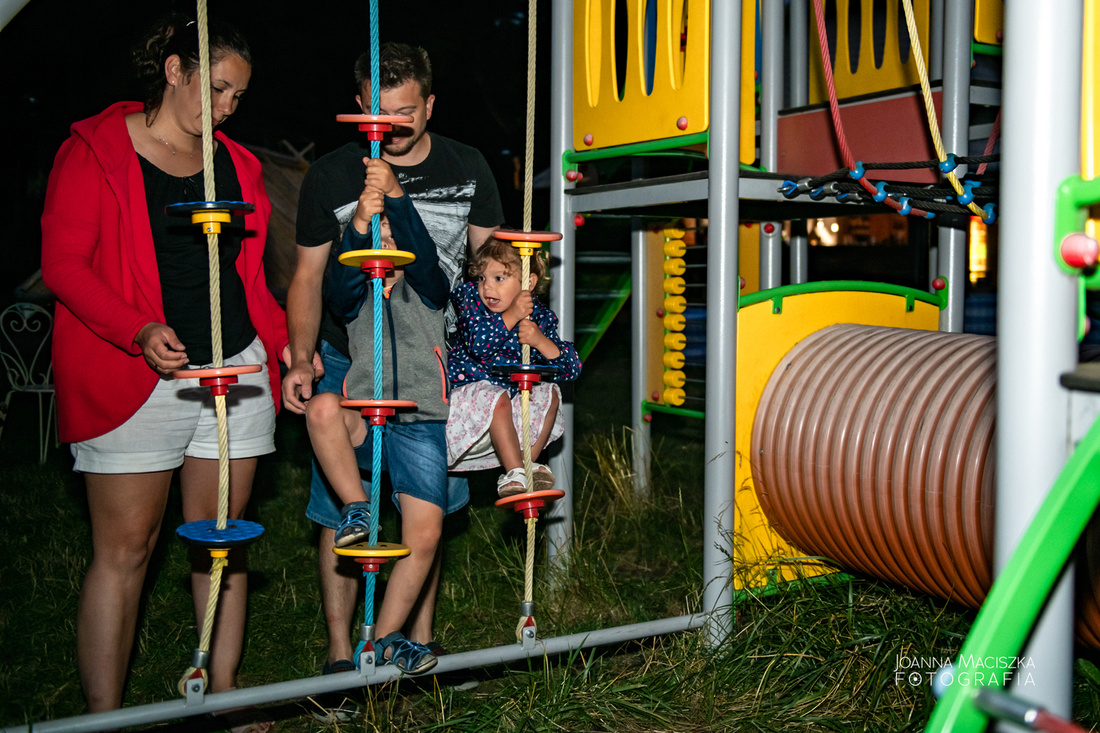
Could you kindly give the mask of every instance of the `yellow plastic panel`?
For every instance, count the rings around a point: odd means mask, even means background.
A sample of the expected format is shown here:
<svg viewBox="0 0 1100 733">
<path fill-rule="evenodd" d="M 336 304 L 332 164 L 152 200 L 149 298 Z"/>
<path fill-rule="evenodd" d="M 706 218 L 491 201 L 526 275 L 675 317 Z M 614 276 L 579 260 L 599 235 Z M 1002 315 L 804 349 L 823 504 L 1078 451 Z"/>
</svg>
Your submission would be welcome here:
<svg viewBox="0 0 1100 733">
<path fill-rule="evenodd" d="M 835 83 L 838 97 L 843 98 L 891 90 L 918 84 L 919 79 L 911 47 L 904 64 L 902 60 L 898 34 L 908 34 L 901 2 L 884 2 L 886 18 L 878 26 L 886 29 L 881 65 L 876 68 L 873 37 L 875 24 L 874 14 L 875 0 L 835 0 L 837 19 L 836 30 L 837 36 L 833 61 Z M 809 102 L 814 105 L 828 100 L 816 25 L 811 13 L 809 88 Z M 922 52 L 927 66 L 928 60 L 929 36 L 929 0 L 912 0 Z M 856 37 L 849 27 L 850 7 L 855 4 L 860 6 L 859 42 L 857 63 L 853 72 L 850 54 L 850 41 Z"/>
<path fill-rule="evenodd" d="M 759 275 L 760 265 L 760 232 L 758 223 L 750 226 L 742 224 L 739 228 L 739 274 L 745 281 L 745 286 L 741 291 L 742 296 L 757 292 L 760 288 L 760 279 Z"/>
<path fill-rule="evenodd" d="M 974 39 L 980 43 L 995 45 L 1003 45 L 1003 40 L 998 36 L 1003 29 L 1004 7 L 1004 0 L 975 0 L 974 11 Z"/>
<path fill-rule="evenodd" d="M 924 330 L 937 330 L 939 313 L 936 307 L 922 301 L 916 301 L 914 310 L 907 313 L 905 297 L 875 293 L 851 292 L 829 292 L 794 295 L 783 299 L 780 313 L 774 313 L 774 303 L 769 300 L 741 308 L 738 312 L 736 417 L 735 520 L 735 587 L 759 586 L 774 580 L 791 580 L 797 577 L 825 574 L 832 570 L 829 566 L 809 560 L 799 561 L 797 568 L 789 559 L 803 557 L 804 553 L 789 545 L 771 529 L 759 504 L 750 466 L 752 427 L 760 397 L 773 371 L 787 352 L 808 335 L 828 326 L 840 323 L 852 323 Z"/>
<path fill-rule="evenodd" d="M 710 44 L 711 0 L 574 0 L 574 52 L 573 63 L 574 149 L 581 151 L 706 132 L 709 126 Z M 740 160 L 751 164 L 755 159 L 754 61 L 755 57 L 755 2 L 743 3 Z M 615 23 L 616 3 L 624 3 L 627 21 L 624 84 L 622 91 L 617 88 Z M 648 2 L 656 5 L 656 42 L 653 54 L 653 90 L 647 94 L 645 41 L 647 36 L 645 21 Z"/>
</svg>

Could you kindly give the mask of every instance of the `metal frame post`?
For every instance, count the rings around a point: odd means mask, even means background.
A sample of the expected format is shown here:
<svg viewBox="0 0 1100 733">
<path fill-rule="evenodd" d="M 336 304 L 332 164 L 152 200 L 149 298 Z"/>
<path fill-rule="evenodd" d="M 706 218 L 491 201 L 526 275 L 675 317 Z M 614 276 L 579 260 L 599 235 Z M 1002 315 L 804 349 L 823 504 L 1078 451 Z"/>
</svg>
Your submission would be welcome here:
<svg viewBox="0 0 1100 733">
<path fill-rule="evenodd" d="M 808 48 L 808 9 L 807 0 L 791 0 L 789 8 L 789 65 L 789 107 L 798 107 L 806 105 L 808 101 L 808 65 L 809 61 Z M 808 282 L 808 247 L 807 224 L 804 220 L 792 221 L 789 239 L 790 252 L 789 269 L 789 281 L 793 284 Z"/>
<path fill-rule="evenodd" d="M 713 3 L 711 26 L 711 87 L 709 91 L 711 116 L 708 207 L 709 233 L 707 280 L 706 370 L 708 395 L 705 420 L 704 486 L 703 611 L 708 613 L 707 638 L 712 645 L 718 645 L 731 628 L 733 596 L 731 578 L 733 549 L 735 457 L 734 453 L 737 314 L 739 293 L 738 246 L 740 75 L 742 0 Z"/>
<path fill-rule="evenodd" d="M 972 34 L 972 5 L 968 2 L 953 2 L 948 5 L 943 25 L 942 40 L 943 95 L 942 100 L 942 137 L 946 152 L 964 156 L 968 155 L 969 139 L 970 54 L 970 41 Z M 960 333 L 963 327 L 964 301 L 968 254 L 968 230 L 941 226 L 938 231 L 939 253 L 938 273 L 950 282 L 947 307 L 940 312 L 940 331 Z M 961 178 L 965 173 L 965 167 L 960 166 L 955 172 Z"/>
<path fill-rule="evenodd" d="M 554 0 L 551 21 L 552 30 L 551 53 L 551 161 L 550 194 L 551 228 L 564 236 L 561 241 L 551 246 L 552 261 L 552 278 L 551 307 L 559 317 L 559 333 L 564 340 L 574 340 L 575 316 L 575 225 L 572 219 L 571 205 L 565 193 L 567 182 L 555 167 L 571 144 L 572 128 L 572 43 L 573 0 Z M 546 517 L 546 533 L 548 549 L 548 566 L 552 572 L 563 567 L 572 542 L 573 530 L 574 405 L 571 400 L 564 400 L 559 408 L 564 422 L 565 430 L 556 450 L 551 452 L 549 464 L 556 478 L 556 485 L 565 491 L 565 496 L 551 505 Z"/>
<path fill-rule="evenodd" d="M 645 327 L 649 297 L 646 270 L 648 259 L 647 233 L 643 220 L 639 217 L 632 217 L 631 242 L 631 329 L 632 333 L 631 352 L 633 367 L 631 371 L 631 398 L 632 460 L 635 494 L 640 497 L 650 494 L 651 440 L 650 425 L 643 419 L 642 404 L 648 397 L 647 393 L 646 367 L 649 351 L 654 345 L 649 342 L 648 331 Z"/>
<path fill-rule="evenodd" d="M 775 171 L 777 167 L 778 152 L 777 129 L 778 112 L 782 104 L 784 80 L 783 38 L 784 20 L 783 0 L 761 0 L 760 9 L 761 15 L 762 47 L 760 99 L 760 163 L 767 171 Z M 761 226 L 759 243 L 760 257 L 759 273 L 761 290 L 782 286 L 782 228 L 778 222 L 770 222 L 776 225 L 768 233 L 766 226 Z"/>
<path fill-rule="evenodd" d="M 1080 171 L 1080 111 L 1083 8 L 1080 0 L 1052 0 L 1042 3 L 1006 3 L 1001 194 L 1001 248 L 999 265 L 997 432 L 997 494 L 994 551 L 995 569 L 1001 570 L 1065 462 L 1068 454 L 1069 397 L 1058 376 L 1076 365 L 1076 293 L 1073 279 L 1059 271 L 1052 256 L 1055 191 L 1064 178 Z M 1073 641 L 1072 568 L 1057 585 L 1023 654 L 1036 665 L 1028 670 L 1035 684 L 1018 690 L 1019 695 L 1065 718 L 1071 712 Z"/>
</svg>

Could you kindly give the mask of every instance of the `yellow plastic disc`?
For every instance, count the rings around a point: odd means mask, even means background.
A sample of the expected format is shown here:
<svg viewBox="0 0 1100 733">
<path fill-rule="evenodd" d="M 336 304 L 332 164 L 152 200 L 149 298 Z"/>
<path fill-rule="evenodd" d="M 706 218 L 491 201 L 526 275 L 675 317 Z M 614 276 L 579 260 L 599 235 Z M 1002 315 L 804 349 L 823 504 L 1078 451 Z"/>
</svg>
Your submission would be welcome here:
<svg viewBox="0 0 1100 733">
<path fill-rule="evenodd" d="M 668 226 L 663 231 L 663 235 L 671 240 L 681 239 L 686 235 L 686 231 L 683 227 Z"/>
<path fill-rule="evenodd" d="M 681 389 L 671 387 L 664 390 L 662 394 L 663 401 L 667 404 L 678 407 L 683 405 L 685 400 L 685 392 Z"/>
<path fill-rule="evenodd" d="M 354 557 L 402 557 L 410 554 L 410 548 L 401 544 L 393 543 L 382 543 L 372 546 L 364 542 L 343 547 L 337 547 L 333 550 L 335 554 Z"/>
<path fill-rule="evenodd" d="M 683 257 L 686 252 L 686 245 L 682 240 L 676 239 L 674 240 L 670 240 L 665 243 L 663 249 L 665 256 L 670 257 Z"/>
<path fill-rule="evenodd" d="M 671 331 L 683 331 L 686 325 L 685 317 L 681 314 L 675 313 L 669 313 L 663 319 L 663 325 L 666 330 Z"/>
<path fill-rule="evenodd" d="M 666 312 L 671 313 L 683 313 L 686 309 L 686 300 L 683 296 L 673 295 L 665 298 L 664 301 L 663 306 Z"/>
<path fill-rule="evenodd" d="M 671 351 L 683 351 L 686 345 L 686 336 L 681 332 L 670 332 L 665 335 L 663 341 L 665 348 Z"/>
<path fill-rule="evenodd" d="M 685 376 L 684 372 L 677 370 L 670 370 L 663 373 L 663 381 L 666 386 L 677 388 L 682 388 L 685 383 Z"/>
<path fill-rule="evenodd" d="M 343 264 L 358 267 L 366 260 L 376 260 L 387 261 L 394 267 L 400 267 L 414 262 L 416 258 L 414 254 L 407 251 L 378 249 L 380 250 L 357 250 L 341 254 L 338 259 Z"/>
<path fill-rule="evenodd" d="M 666 275 L 682 275 L 686 269 L 685 261 L 681 258 L 671 258 L 664 260 L 663 269 Z"/>
<path fill-rule="evenodd" d="M 662 287 L 666 294 L 675 295 L 679 295 L 684 292 L 686 283 L 684 279 L 680 277 L 667 277 L 663 282 Z"/>
<path fill-rule="evenodd" d="M 663 354 L 662 362 L 665 367 L 671 369 L 679 370 L 683 368 L 685 364 L 685 359 L 684 354 L 680 351 L 668 351 Z"/>
</svg>

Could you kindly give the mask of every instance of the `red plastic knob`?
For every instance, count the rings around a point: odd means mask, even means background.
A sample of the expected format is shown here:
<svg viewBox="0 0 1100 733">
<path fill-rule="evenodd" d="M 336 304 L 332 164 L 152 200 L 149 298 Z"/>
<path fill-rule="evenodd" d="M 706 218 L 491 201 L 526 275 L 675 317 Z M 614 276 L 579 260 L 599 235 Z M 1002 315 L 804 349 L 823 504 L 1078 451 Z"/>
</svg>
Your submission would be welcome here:
<svg viewBox="0 0 1100 733">
<path fill-rule="evenodd" d="M 660 394 L 657 390 L 652 393 L 652 401 L 656 402 L 660 400 Z"/>
<path fill-rule="evenodd" d="M 998 30 L 996 34 L 996 40 L 999 42 L 1003 42 L 1004 37 L 1004 33 L 1003 30 Z"/>
<path fill-rule="evenodd" d="M 583 141 L 586 146 L 591 146 L 593 143 L 593 136 L 590 132 L 584 136 Z"/>
<path fill-rule="evenodd" d="M 574 224 L 576 227 L 580 227 L 584 225 L 586 220 L 584 216 L 580 214 L 576 214 L 574 218 Z"/>
<path fill-rule="evenodd" d="M 574 170 L 568 170 L 565 174 L 565 178 L 569 181 L 573 182 L 578 180 L 580 176 L 579 172 Z"/>
<path fill-rule="evenodd" d="M 657 317 L 662 318 L 667 314 L 663 308 L 658 308 L 656 312 Z"/>
<path fill-rule="evenodd" d="M 1073 268 L 1083 268 L 1095 266 L 1100 258 L 1100 246 L 1095 239 L 1081 232 L 1075 232 L 1065 236 L 1060 245 L 1060 253 L 1063 260 L 1067 265 Z"/>
<path fill-rule="evenodd" d="M 739 277 L 739 288 L 743 290 L 746 284 L 745 278 L 743 277 Z"/>
<path fill-rule="evenodd" d="M 766 223 L 763 227 L 763 231 L 767 234 L 771 234 L 775 232 L 776 228 L 774 223 Z"/>
<path fill-rule="evenodd" d="M 932 282 L 932 288 L 937 291 L 942 291 L 946 286 L 946 281 L 942 278 L 936 277 Z"/>
<path fill-rule="evenodd" d="M 578 182 L 582 181 L 584 177 L 582 173 L 578 171 L 576 177 L 576 181 Z"/>
<path fill-rule="evenodd" d="M 642 416 L 642 420 L 646 423 L 651 423 L 653 418 L 651 413 L 647 413 Z"/>
<path fill-rule="evenodd" d="M 682 131 L 687 129 L 688 125 L 688 120 L 684 115 L 678 118 L 676 124 L 677 128 Z"/>
</svg>

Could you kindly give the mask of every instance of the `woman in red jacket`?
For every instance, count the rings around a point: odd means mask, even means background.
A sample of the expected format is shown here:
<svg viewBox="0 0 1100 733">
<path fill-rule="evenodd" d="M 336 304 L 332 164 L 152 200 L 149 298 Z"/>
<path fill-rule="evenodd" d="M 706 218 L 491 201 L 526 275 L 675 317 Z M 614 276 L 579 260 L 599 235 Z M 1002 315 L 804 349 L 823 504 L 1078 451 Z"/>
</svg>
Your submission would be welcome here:
<svg viewBox="0 0 1100 733">
<path fill-rule="evenodd" d="M 184 521 L 216 518 L 218 479 L 216 421 L 209 389 L 167 376 L 177 369 L 210 365 L 212 354 L 206 236 L 188 218 L 166 216 L 165 205 L 205 199 L 202 172 L 200 75 L 196 24 L 175 18 L 159 27 L 134 54 L 146 91 L 145 103 L 119 102 L 95 117 L 75 123 L 54 161 L 43 216 L 43 280 L 57 297 L 53 358 L 62 439 L 72 444 L 76 470 L 85 474 L 92 526 L 93 557 L 81 593 L 77 629 L 79 668 L 90 711 L 120 707 L 146 569 L 159 532 L 174 470 L 180 467 Z M 242 376 L 227 398 L 230 445 L 230 519 L 243 515 L 259 455 L 272 452 L 279 373 L 277 359 L 287 343 L 285 316 L 267 288 L 262 263 L 270 207 L 256 158 L 220 133 L 216 135 L 214 162 L 217 199 L 253 202 L 256 212 L 235 219 L 220 233 L 222 341 L 225 365 L 261 363 L 262 373 Z M 233 551 L 223 582 L 209 665 L 211 692 L 233 688 L 242 646 L 247 592 L 241 551 Z M 250 80 L 252 55 L 243 39 L 229 28 L 210 27 L 212 117 L 215 126 L 233 113 Z M 200 627 L 207 597 L 209 560 L 195 559 L 192 584 Z"/>
</svg>

